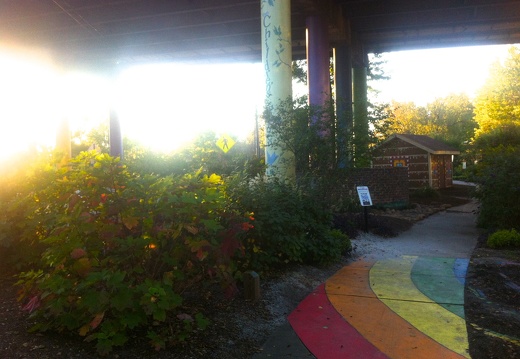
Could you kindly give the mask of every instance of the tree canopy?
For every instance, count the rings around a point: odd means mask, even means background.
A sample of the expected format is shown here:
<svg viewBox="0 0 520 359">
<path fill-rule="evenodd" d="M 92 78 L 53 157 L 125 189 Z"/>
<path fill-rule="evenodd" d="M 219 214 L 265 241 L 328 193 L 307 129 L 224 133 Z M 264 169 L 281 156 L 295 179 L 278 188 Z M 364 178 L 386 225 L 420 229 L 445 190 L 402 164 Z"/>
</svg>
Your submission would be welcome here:
<svg viewBox="0 0 520 359">
<path fill-rule="evenodd" d="M 473 119 L 473 106 L 469 98 L 463 94 L 452 94 L 442 98 L 438 98 L 425 106 L 419 106 L 412 102 L 402 103 L 398 102 L 394 102 L 379 111 L 384 112 L 385 116 L 378 116 L 379 120 L 373 123 L 373 127 L 378 132 L 374 135 L 379 138 L 385 138 L 394 133 L 402 133 L 427 135 L 450 144 L 455 147 L 460 148 L 466 142 L 472 138 L 474 130 L 477 125 Z"/>
<path fill-rule="evenodd" d="M 492 67 L 488 78 L 484 86 L 481 88 L 475 101 L 475 119 L 480 128 L 475 132 L 477 138 L 483 134 L 514 126 L 520 126 L 520 81 L 520 49 L 516 47 L 511 47 L 507 58 L 503 64 L 497 61 Z"/>
</svg>

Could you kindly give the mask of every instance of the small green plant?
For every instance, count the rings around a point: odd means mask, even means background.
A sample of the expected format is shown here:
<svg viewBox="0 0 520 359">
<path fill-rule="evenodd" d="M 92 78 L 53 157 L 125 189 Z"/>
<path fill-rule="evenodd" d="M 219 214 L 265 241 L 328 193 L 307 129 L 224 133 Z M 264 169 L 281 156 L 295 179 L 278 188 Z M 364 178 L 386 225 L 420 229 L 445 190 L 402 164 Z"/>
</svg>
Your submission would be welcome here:
<svg viewBox="0 0 520 359">
<path fill-rule="evenodd" d="M 417 189 L 413 190 L 413 191 L 410 196 L 413 198 L 418 199 L 435 199 L 440 197 L 440 193 L 431 187 L 427 186 Z"/>
<path fill-rule="evenodd" d="M 497 249 L 510 248 L 520 248 L 520 234 L 514 229 L 510 230 L 500 230 L 495 232 L 488 237 L 487 241 L 487 245 L 491 248 Z"/>
<path fill-rule="evenodd" d="M 250 181 L 243 181 L 234 185 L 231 194 L 238 212 L 249 211 L 254 213 L 254 227 L 247 232 L 247 240 L 245 244 L 245 260 L 244 267 L 256 270 L 268 270 L 289 263 L 316 263 L 321 264 L 335 261 L 348 250 L 350 243 L 349 238 L 337 231 L 331 231 L 332 223 L 332 213 L 325 203 L 319 198 L 312 188 L 300 187 L 273 179 L 267 180 L 260 178 Z"/>
</svg>

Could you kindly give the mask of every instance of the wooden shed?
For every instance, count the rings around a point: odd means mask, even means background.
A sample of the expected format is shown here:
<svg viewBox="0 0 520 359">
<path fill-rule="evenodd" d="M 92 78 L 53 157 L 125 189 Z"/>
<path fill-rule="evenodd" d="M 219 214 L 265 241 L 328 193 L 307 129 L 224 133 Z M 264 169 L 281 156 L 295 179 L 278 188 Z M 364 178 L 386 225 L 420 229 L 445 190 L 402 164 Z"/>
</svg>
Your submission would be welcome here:
<svg viewBox="0 0 520 359">
<path fill-rule="evenodd" d="M 459 151 L 444 143 L 424 135 L 394 134 L 386 140 L 374 150 L 373 163 L 373 167 L 377 168 L 392 167 L 408 167 L 409 186 L 411 190 L 426 187 L 437 189 L 449 187 L 453 186 L 453 165 L 452 156 L 460 154 Z"/>
</svg>

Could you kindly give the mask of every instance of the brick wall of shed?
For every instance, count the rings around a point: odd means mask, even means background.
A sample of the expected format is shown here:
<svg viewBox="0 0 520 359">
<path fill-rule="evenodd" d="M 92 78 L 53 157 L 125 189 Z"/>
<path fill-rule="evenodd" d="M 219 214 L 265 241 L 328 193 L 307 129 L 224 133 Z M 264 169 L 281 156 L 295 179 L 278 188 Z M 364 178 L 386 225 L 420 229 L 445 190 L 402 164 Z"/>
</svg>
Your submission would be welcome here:
<svg viewBox="0 0 520 359">
<path fill-rule="evenodd" d="M 428 152 L 398 138 L 383 144 L 375 151 L 373 158 L 373 168 L 389 168 L 393 166 L 395 161 L 402 161 L 403 165 L 408 167 L 408 178 L 410 190 L 429 186 L 429 175 Z"/>
<path fill-rule="evenodd" d="M 401 204 L 409 202 L 409 194 L 408 171 L 408 167 L 394 168 L 366 168 L 352 169 L 349 173 L 346 179 L 338 189 L 341 193 L 337 194 L 343 197 L 349 197 L 357 199 L 357 186 L 368 186 L 373 204 L 376 205 L 382 205 Z"/>
</svg>

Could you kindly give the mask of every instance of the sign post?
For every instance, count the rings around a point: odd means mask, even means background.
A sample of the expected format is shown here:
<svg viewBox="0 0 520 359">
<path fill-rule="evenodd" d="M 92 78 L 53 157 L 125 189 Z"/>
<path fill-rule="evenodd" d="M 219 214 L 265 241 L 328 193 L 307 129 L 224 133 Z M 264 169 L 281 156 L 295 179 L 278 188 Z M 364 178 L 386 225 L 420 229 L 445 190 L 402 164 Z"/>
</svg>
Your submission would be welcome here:
<svg viewBox="0 0 520 359">
<path fill-rule="evenodd" d="M 357 190 L 361 206 L 364 208 L 364 216 L 365 228 L 365 232 L 368 232 L 368 206 L 372 206 L 372 202 L 369 190 L 367 186 L 357 186 Z"/>
</svg>

